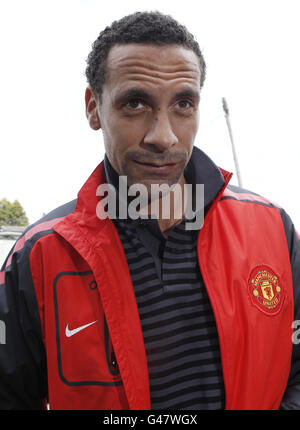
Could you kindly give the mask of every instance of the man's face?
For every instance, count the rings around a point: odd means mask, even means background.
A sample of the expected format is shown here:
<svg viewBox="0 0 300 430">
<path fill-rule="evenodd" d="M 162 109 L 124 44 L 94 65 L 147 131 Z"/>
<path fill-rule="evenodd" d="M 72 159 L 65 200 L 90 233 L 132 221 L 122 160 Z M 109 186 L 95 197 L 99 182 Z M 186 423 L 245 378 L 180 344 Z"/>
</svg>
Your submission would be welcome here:
<svg viewBox="0 0 300 430">
<path fill-rule="evenodd" d="M 200 95 L 200 68 L 198 58 L 194 52 L 176 45 L 162 46 L 134 44 L 114 46 L 110 51 L 107 62 L 107 78 L 103 88 L 101 105 L 94 94 L 99 124 L 98 128 L 102 128 L 106 153 L 110 162 L 119 175 L 126 175 L 128 186 L 137 183 L 143 183 L 150 191 L 150 184 L 160 184 L 164 183 L 171 185 L 183 181 L 183 171 L 190 157 L 199 122 L 198 107 Z"/>
</svg>

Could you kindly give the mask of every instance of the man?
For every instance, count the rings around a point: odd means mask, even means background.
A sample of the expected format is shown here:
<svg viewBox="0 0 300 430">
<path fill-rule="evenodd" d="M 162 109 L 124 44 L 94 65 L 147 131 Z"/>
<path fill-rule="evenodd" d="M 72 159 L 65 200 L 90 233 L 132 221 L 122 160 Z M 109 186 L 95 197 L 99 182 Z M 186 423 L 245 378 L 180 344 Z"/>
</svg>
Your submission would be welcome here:
<svg viewBox="0 0 300 430">
<path fill-rule="evenodd" d="M 86 113 L 91 129 L 103 131 L 106 156 L 79 192 L 78 199 L 55 210 L 26 230 L 4 263 L 0 277 L 0 318 L 6 326 L 6 342 L 0 353 L 0 402 L 2 409 L 40 409 L 47 401 L 52 409 L 225 409 L 295 409 L 299 407 L 299 351 L 297 336 L 292 337 L 293 321 L 299 319 L 300 265 L 300 243 L 291 221 L 282 209 L 256 194 L 228 185 L 231 174 L 219 168 L 200 150 L 193 147 L 198 128 L 200 90 L 205 80 L 205 63 L 198 45 L 191 34 L 171 17 L 156 13 L 136 13 L 114 23 L 100 34 L 88 59 L 86 100 Z M 169 194 L 172 208 L 180 199 L 179 212 L 166 218 L 162 216 L 162 205 L 152 212 L 151 199 L 140 205 L 144 216 L 128 217 L 132 196 L 127 190 L 137 185 L 149 195 L 154 184 L 169 186 L 169 191 L 158 198 L 161 204 Z M 188 228 L 186 188 L 191 183 L 194 214 L 204 213 L 204 224 Z M 111 203 L 100 187 L 106 183 L 116 192 L 116 216 L 108 216 L 107 208 Z M 203 204 L 197 205 L 198 191 L 197 184 L 204 184 Z M 177 183 L 181 193 L 172 194 Z M 126 179 L 125 194 L 121 179 Z"/>
</svg>

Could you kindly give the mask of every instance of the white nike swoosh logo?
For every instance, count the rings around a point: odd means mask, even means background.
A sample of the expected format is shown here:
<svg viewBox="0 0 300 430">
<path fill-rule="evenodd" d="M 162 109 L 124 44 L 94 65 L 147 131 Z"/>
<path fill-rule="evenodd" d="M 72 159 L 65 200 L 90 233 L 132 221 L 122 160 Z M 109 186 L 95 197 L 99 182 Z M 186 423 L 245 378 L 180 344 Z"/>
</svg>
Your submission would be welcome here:
<svg viewBox="0 0 300 430">
<path fill-rule="evenodd" d="M 69 328 L 67 323 L 67 325 L 65 331 L 65 335 L 68 337 L 70 337 L 84 329 L 93 324 L 97 322 L 97 320 L 95 321 L 82 326 L 76 328 L 71 330 Z"/>
</svg>

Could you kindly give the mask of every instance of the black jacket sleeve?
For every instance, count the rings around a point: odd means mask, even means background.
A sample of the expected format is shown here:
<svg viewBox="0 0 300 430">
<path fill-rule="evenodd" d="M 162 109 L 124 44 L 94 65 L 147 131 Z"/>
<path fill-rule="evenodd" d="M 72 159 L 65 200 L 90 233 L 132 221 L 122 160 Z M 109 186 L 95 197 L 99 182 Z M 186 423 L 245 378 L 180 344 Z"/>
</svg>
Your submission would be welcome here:
<svg viewBox="0 0 300 430">
<path fill-rule="evenodd" d="M 42 340 L 41 324 L 35 290 L 30 270 L 29 256 L 32 247 L 28 241 L 21 250 L 13 253 L 8 267 L 2 267 L 0 282 L 0 322 L 1 334 L 0 357 L 0 410 L 34 410 L 43 409 L 47 395 L 46 355 Z"/>
<path fill-rule="evenodd" d="M 290 374 L 287 387 L 282 401 L 280 409 L 291 410 L 300 409 L 300 239 L 290 218 L 283 210 L 282 212 L 282 219 L 284 224 L 287 240 L 289 250 L 293 281 L 294 305 L 294 319 L 292 326 L 294 330 L 292 338 L 293 344 L 293 349 Z"/>
</svg>

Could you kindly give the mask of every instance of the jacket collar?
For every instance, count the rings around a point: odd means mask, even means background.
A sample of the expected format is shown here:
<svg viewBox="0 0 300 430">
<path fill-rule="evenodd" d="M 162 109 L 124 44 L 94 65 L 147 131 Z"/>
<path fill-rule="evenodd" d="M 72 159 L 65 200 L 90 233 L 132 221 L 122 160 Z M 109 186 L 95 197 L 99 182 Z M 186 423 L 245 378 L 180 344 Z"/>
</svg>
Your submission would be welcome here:
<svg viewBox="0 0 300 430">
<path fill-rule="evenodd" d="M 118 181 L 118 175 L 112 167 L 106 157 L 95 169 L 79 191 L 77 203 L 75 211 L 66 217 L 65 222 L 69 219 L 74 222 L 78 222 L 80 226 L 84 226 L 90 230 L 95 229 L 101 229 L 103 225 L 108 219 L 104 220 L 98 218 L 96 210 L 101 197 L 97 196 L 97 190 L 100 185 L 106 183 L 116 184 Z M 188 183 L 197 184 L 204 184 L 204 200 L 206 211 L 210 208 L 226 187 L 232 176 L 232 173 L 217 167 L 209 157 L 202 151 L 198 148 L 194 147 L 191 157 L 185 170 L 185 176 Z"/>
<path fill-rule="evenodd" d="M 205 208 L 209 207 L 217 195 L 224 186 L 225 184 L 225 180 L 221 170 L 214 163 L 203 151 L 196 147 L 194 147 L 189 161 L 184 171 L 184 175 L 187 183 L 192 184 L 193 188 L 193 196 L 196 190 L 195 184 L 204 184 L 204 206 Z M 108 159 L 107 155 L 105 155 L 104 162 L 104 170 L 107 183 L 113 185 L 116 190 L 118 190 L 119 180 L 119 176 L 112 166 Z"/>
</svg>

